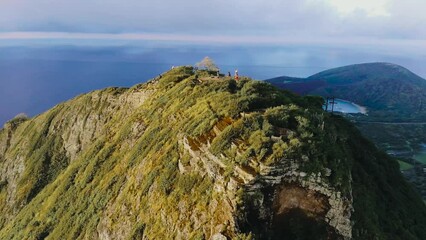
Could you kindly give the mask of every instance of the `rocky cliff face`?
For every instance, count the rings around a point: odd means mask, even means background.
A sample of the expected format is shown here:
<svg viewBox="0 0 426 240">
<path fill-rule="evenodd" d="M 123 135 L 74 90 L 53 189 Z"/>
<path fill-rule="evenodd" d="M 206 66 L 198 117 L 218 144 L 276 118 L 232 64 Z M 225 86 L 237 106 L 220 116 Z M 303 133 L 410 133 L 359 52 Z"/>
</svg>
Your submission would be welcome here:
<svg viewBox="0 0 426 240">
<path fill-rule="evenodd" d="M 156 79 L 129 89 L 111 88 L 79 96 L 27 121 L 13 120 L 6 124 L 0 133 L 0 239 L 7 239 L 221 239 L 391 239 L 421 239 L 425 238 L 426 211 L 424 205 L 400 176 L 393 160 L 380 153 L 370 144 L 345 120 L 323 113 L 319 99 L 310 97 L 303 98 L 279 91 L 267 84 L 246 79 L 238 82 L 228 79 L 210 79 L 203 71 L 195 73 L 191 67 L 179 67 Z"/>
</svg>

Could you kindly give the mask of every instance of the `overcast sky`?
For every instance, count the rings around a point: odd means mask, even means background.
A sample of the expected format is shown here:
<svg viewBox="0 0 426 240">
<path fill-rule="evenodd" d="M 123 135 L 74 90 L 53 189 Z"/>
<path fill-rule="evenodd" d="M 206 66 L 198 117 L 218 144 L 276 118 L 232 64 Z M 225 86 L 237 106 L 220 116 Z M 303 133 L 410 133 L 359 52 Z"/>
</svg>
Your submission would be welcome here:
<svg viewBox="0 0 426 240">
<path fill-rule="evenodd" d="M 398 50 L 415 54 L 422 54 L 426 48 L 426 29 L 423 25 L 426 21 L 426 16 L 423 12 L 426 7 L 426 1 L 422 0 L 262 0 L 217 0 L 201 1 L 187 0 L 183 1 L 167 0 L 152 1 L 142 0 L 1 0 L 0 5 L 0 36 L 3 44 L 17 39 L 71 39 L 75 42 L 80 39 L 114 40 L 123 42 L 141 40 L 171 40 L 185 42 L 240 44 L 287 44 L 326 45 L 346 45 L 368 47 L 378 47 L 387 50 L 398 46 Z"/>
</svg>

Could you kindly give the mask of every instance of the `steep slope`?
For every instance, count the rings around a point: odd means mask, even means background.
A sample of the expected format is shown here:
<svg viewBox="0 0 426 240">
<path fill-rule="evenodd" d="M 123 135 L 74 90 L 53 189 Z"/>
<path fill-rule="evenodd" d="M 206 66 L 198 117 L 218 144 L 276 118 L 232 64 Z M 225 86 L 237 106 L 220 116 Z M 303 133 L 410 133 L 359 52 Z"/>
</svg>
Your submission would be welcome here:
<svg viewBox="0 0 426 240">
<path fill-rule="evenodd" d="M 111 88 L 86 94 L 64 103 L 28 121 L 12 120 L 0 132 L 0 239 L 268 239 L 426 239 L 426 209 L 419 197 L 401 178 L 396 162 L 380 152 L 366 140 L 344 119 L 329 115 L 321 110 L 322 99 L 311 97 L 299 97 L 280 91 L 265 83 L 249 80 L 209 79 L 202 71 L 195 73 L 191 67 L 178 67 L 156 79 L 129 89 Z"/>
<path fill-rule="evenodd" d="M 417 120 L 426 118 L 426 81 L 403 67 L 394 64 L 386 63 L 367 63 L 347 66 L 328 70 L 314 75 L 300 81 L 294 81 L 283 83 L 283 79 L 289 79 L 286 77 L 266 80 L 282 88 L 293 90 L 302 94 L 312 94 L 326 96 L 333 96 L 349 100 L 368 107 L 370 109 L 371 117 L 381 118 L 386 117 L 390 120 Z"/>
</svg>

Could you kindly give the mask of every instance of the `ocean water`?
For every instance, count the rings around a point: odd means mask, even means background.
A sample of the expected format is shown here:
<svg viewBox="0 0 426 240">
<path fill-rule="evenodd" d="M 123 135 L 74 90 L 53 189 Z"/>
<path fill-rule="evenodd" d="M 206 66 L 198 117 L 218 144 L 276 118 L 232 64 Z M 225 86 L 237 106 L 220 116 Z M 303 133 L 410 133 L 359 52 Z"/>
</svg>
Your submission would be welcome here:
<svg viewBox="0 0 426 240">
<path fill-rule="evenodd" d="M 0 129 L 4 123 L 20 113 L 24 113 L 31 117 L 41 113 L 51 108 L 59 103 L 70 99 L 80 94 L 108 87 L 130 87 L 136 84 L 144 82 L 157 76 L 171 69 L 174 64 L 166 63 L 149 63 L 142 61 L 128 61 L 121 59 L 117 59 L 110 61 L 51 60 L 29 59 L 20 59 L 10 60 L 0 59 Z M 261 80 L 281 75 L 283 75 L 283 69 L 265 66 L 233 65 L 219 65 L 222 72 L 226 74 L 229 71 L 232 75 L 237 68 L 241 76 L 249 76 L 255 79 Z M 175 65 L 185 65 L 185 63 L 178 63 Z"/>
<path fill-rule="evenodd" d="M 30 116 L 34 116 L 47 110 L 59 103 L 65 101 L 83 93 L 112 86 L 129 87 L 152 78 L 169 69 L 170 65 L 124 62 L 108 62 L 56 60 L 0 60 L 0 128 L 4 123 L 20 113 L 24 113 Z"/>
</svg>

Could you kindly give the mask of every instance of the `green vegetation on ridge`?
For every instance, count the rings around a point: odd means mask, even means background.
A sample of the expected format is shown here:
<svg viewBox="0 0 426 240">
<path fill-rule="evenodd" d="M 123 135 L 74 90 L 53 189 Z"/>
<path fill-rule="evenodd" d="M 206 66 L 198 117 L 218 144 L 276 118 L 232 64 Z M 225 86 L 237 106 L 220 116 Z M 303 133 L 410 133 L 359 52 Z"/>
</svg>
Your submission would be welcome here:
<svg viewBox="0 0 426 240">
<path fill-rule="evenodd" d="M 191 67 L 178 67 L 156 79 L 129 89 L 111 88 L 79 96 L 33 119 L 19 123 L 14 129 L 6 127 L 0 131 L 0 168 L 13 162 L 18 170 L 12 169 L 0 175 L 0 239 L 89 239 L 108 236 L 112 238 L 146 239 L 209 239 L 216 231 L 234 239 L 249 239 L 256 236 L 232 228 L 235 210 L 228 208 L 229 197 L 215 187 L 218 181 L 205 172 L 202 163 L 196 161 L 182 143 L 186 138 L 191 149 L 196 149 L 205 143 L 214 156 L 224 160 L 225 167 L 221 177 L 228 183 L 235 175 L 235 166 L 250 170 L 254 175 L 259 174 L 261 165 L 273 166 L 283 161 L 297 160 L 305 173 L 326 173 L 326 169 L 331 169 L 332 174 L 322 179 L 344 195 L 352 194 L 354 201 L 354 239 L 425 239 L 426 208 L 415 193 L 400 176 L 397 162 L 380 152 L 344 119 L 327 114 L 321 110 L 322 98 L 302 97 L 277 89 L 266 83 L 250 80 L 219 80 L 199 81 Z M 236 192 L 233 201 L 244 203 Z"/>
</svg>

